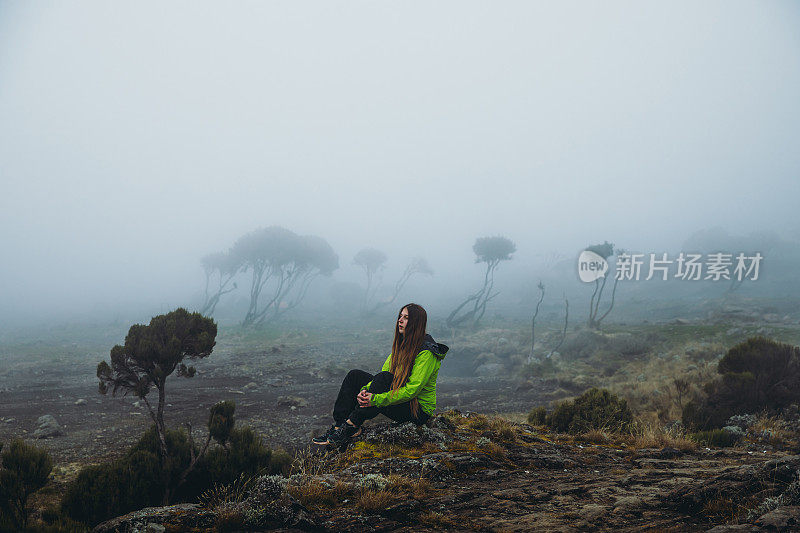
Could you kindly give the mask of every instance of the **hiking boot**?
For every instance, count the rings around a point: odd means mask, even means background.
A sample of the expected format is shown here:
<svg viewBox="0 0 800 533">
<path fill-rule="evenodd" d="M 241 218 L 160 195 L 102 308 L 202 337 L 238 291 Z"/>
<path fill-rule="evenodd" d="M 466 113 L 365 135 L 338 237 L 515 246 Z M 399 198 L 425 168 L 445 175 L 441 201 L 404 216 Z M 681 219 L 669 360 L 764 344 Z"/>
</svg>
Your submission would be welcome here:
<svg viewBox="0 0 800 533">
<path fill-rule="evenodd" d="M 336 429 L 335 423 L 322 435 L 312 438 L 312 441 L 314 444 L 325 445 L 329 444 L 329 437 Z"/>
<path fill-rule="evenodd" d="M 328 444 L 333 447 L 337 448 L 341 451 L 345 450 L 353 437 L 358 435 L 362 432 L 360 427 L 356 427 L 346 423 L 343 423 L 341 427 L 335 429 L 328 438 Z"/>
</svg>

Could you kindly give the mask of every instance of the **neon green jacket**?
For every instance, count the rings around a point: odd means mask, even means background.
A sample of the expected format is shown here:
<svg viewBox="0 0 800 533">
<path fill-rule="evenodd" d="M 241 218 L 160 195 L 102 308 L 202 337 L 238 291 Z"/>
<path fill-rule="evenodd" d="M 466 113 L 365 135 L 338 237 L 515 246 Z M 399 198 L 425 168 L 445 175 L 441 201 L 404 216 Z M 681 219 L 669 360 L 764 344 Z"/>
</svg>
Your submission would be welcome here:
<svg viewBox="0 0 800 533">
<path fill-rule="evenodd" d="M 417 398 L 421 409 L 429 415 L 433 413 L 436 407 L 436 384 L 439 370 L 441 363 L 449 349 L 446 345 L 435 342 L 431 336 L 426 334 L 423 344 L 422 349 L 416 357 L 412 371 L 407 383 L 395 391 L 373 394 L 371 405 L 382 407 L 410 401 L 412 398 Z M 383 365 L 381 371 L 391 371 L 391 353 Z M 361 389 L 369 390 L 371 381 Z"/>
</svg>

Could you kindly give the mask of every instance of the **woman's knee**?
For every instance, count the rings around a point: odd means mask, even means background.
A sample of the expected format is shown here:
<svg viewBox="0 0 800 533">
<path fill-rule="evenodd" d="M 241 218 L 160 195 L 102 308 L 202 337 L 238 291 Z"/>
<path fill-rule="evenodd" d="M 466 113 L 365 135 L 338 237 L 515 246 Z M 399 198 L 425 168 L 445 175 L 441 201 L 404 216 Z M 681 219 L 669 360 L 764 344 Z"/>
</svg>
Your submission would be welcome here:
<svg viewBox="0 0 800 533">
<path fill-rule="evenodd" d="M 381 371 L 373 377 L 372 381 L 372 385 L 370 387 L 370 391 L 375 392 L 387 392 L 391 387 L 393 379 L 393 374 L 388 371 Z"/>
</svg>

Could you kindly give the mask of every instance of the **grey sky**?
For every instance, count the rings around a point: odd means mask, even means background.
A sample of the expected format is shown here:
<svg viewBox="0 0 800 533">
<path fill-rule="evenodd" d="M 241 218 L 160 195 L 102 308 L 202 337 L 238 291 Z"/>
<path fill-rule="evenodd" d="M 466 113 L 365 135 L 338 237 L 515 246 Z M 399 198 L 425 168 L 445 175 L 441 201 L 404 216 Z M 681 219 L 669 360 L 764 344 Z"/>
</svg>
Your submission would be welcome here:
<svg viewBox="0 0 800 533">
<path fill-rule="evenodd" d="M 227 248 L 242 232 L 273 224 L 326 238 L 340 255 L 340 277 L 357 279 L 351 257 L 362 246 L 382 247 L 398 264 L 417 254 L 426 255 L 440 275 L 469 260 L 476 236 L 503 234 L 517 242 L 519 265 L 532 264 L 535 254 L 553 250 L 569 253 L 603 240 L 654 251 L 677 246 L 696 230 L 717 224 L 736 234 L 766 228 L 797 239 L 800 235 L 796 206 L 800 193 L 800 4 L 793 2 L 95 2 L 0 2 L 0 240 L 4 252 L 0 266 L 0 316 L 17 311 L 35 315 L 48 297 L 71 298 L 84 308 L 103 301 L 174 301 L 199 289 L 202 277 L 198 261 L 203 254 Z"/>
</svg>

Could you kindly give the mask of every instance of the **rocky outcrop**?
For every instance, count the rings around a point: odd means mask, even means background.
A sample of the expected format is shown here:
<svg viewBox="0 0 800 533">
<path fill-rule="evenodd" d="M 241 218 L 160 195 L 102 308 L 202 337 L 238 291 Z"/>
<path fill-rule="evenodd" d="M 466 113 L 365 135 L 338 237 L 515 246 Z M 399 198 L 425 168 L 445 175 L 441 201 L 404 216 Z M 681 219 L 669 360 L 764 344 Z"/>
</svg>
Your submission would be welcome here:
<svg viewBox="0 0 800 533">
<path fill-rule="evenodd" d="M 172 530 L 210 531 L 223 528 L 257 531 L 266 529 L 348 531 L 412 529 L 419 532 L 440 529 L 503 531 L 549 531 L 673 529 L 677 523 L 682 531 L 790 531 L 797 527 L 799 506 L 779 505 L 748 521 L 726 523 L 732 516 L 713 512 L 715 502 L 721 501 L 758 508 L 759 501 L 775 496 L 798 476 L 800 457 L 739 449 L 683 451 L 668 447 L 636 450 L 629 447 L 580 443 L 565 436 L 542 434 L 526 424 L 513 424 L 471 413 L 435 417 L 426 425 L 378 423 L 365 428 L 364 436 L 342 455 L 334 452 L 309 455 L 300 472 L 289 477 L 269 476 L 260 477 L 246 497 L 236 501 L 207 502 L 204 508 L 193 505 L 138 511 L 98 526 L 97 532 L 140 531 L 159 526 Z"/>
</svg>

